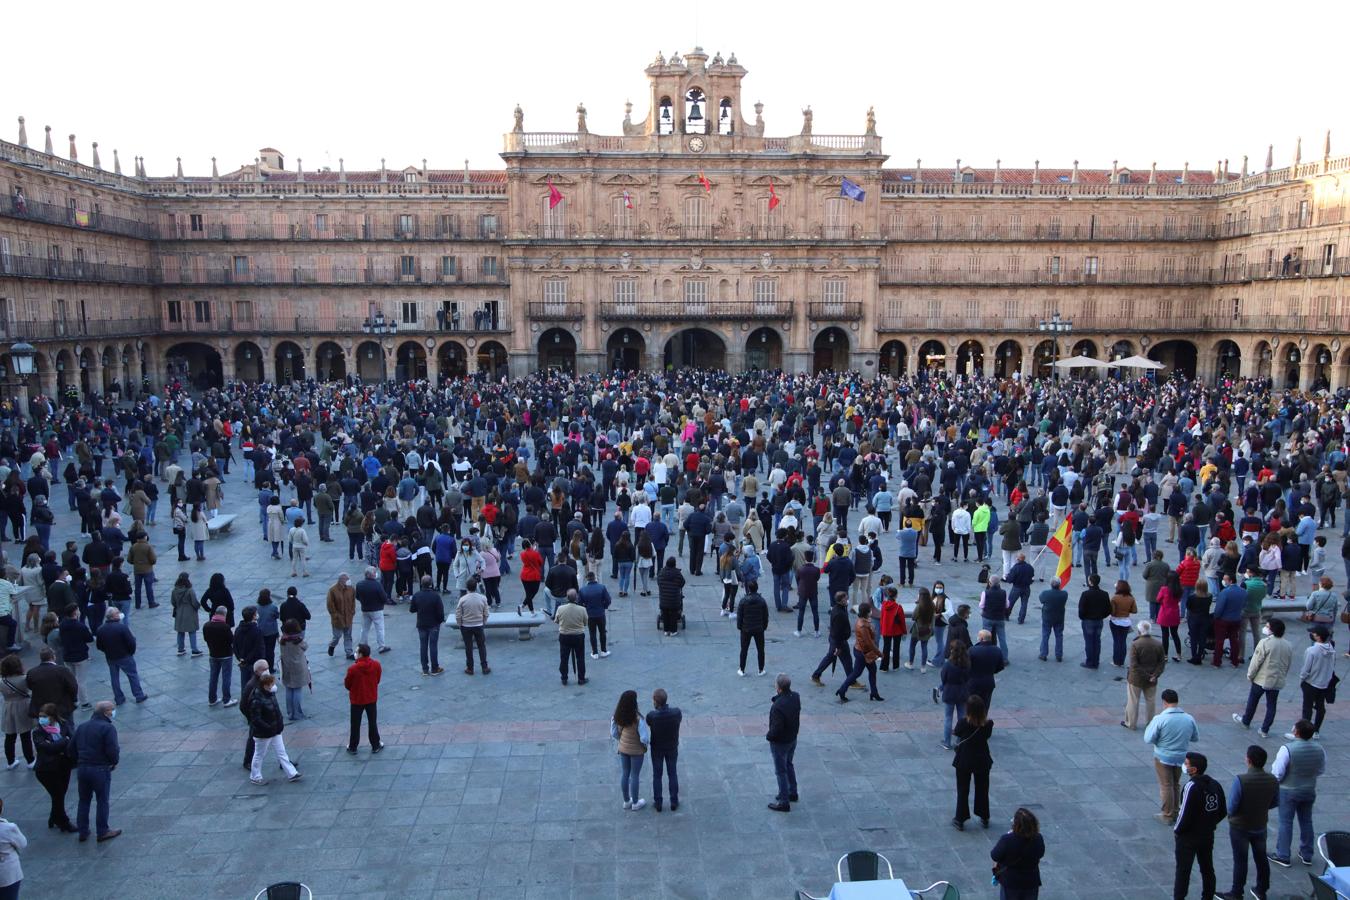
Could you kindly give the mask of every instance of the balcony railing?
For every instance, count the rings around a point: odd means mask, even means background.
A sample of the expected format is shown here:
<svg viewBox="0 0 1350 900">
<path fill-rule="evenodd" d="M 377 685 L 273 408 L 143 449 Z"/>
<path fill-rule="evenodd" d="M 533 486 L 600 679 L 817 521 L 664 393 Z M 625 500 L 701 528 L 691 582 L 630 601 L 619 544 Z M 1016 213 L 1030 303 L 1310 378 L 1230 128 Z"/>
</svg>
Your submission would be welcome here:
<svg viewBox="0 0 1350 900">
<path fill-rule="evenodd" d="M 452 240 L 495 241 L 500 239 L 500 231 L 467 228 L 418 225 L 410 228 L 380 224 L 342 223 L 319 227 L 309 223 L 255 224 L 204 223 L 194 229 L 190 221 L 176 221 L 159 227 L 155 236 L 166 241 L 398 241 L 448 241 Z"/>
<path fill-rule="evenodd" d="M 1267 316 L 1182 314 L 1150 320 L 1148 330 L 1168 332 L 1222 331 L 1229 332 L 1258 332 L 1269 334 L 1306 332 L 1343 333 L 1350 329 L 1350 314 L 1327 316 L 1305 315 Z M 907 315 L 885 310 L 878 318 L 878 331 L 931 332 L 1040 333 L 1036 317 L 984 317 Z M 1080 312 L 1073 315 L 1074 331 L 1061 339 L 1061 347 L 1067 351 L 1080 339 L 1074 335 L 1118 331 L 1121 323 L 1119 316 L 1104 314 L 1085 315 Z M 1049 340 L 1051 335 L 1043 334 L 1043 339 Z"/>
<path fill-rule="evenodd" d="M 627 302 L 603 302 L 600 307 L 600 317 L 609 320 L 665 320 L 692 317 L 721 320 L 757 320 L 790 319 L 793 314 L 793 302 L 788 300 L 762 301 L 712 301 L 700 302 L 678 301 L 648 301 Z"/>
<path fill-rule="evenodd" d="M 30 278 L 48 280 L 145 285 L 152 282 L 151 270 L 145 267 L 128 266 L 116 264 L 12 255 L 0 255 L 0 277 Z"/>
<path fill-rule="evenodd" d="M 0 196 L 0 215 L 80 230 L 107 233 L 149 241 L 155 237 L 154 229 L 144 222 L 94 211 L 85 211 L 27 199 L 21 200 L 12 194 Z"/>
<path fill-rule="evenodd" d="M 21 338 L 32 341 L 72 338 L 97 338 L 154 334 L 160 329 L 160 320 L 153 318 L 119 318 L 76 321 L 64 321 L 57 319 L 32 319 L 7 322 L 0 321 L 0 340 L 12 341 Z"/>
<path fill-rule="evenodd" d="M 808 318 L 819 321 L 828 320 L 856 321 L 862 319 L 862 303 L 858 301 L 813 301 L 808 304 Z"/>
<path fill-rule="evenodd" d="M 365 332 L 367 320 L 353 317 L 331 316 L 326 317 L 304 316 L 256 316 L 248 319 L 230 316 L 214 317 L 207 321 L 196 321 L 194 309 L 186 308 L 179 320 L 172 320 L 166 312 L 162 320 L 153 320 L 153 328 L 168 333 L 203 332 L 253 334 L 304 334 L 332 333 L 358 336 L 368 334 L 373 339 L 384 337 L 396 338 L 401 334 L 445 333 L 450 334 L 507 334 L 511 329 L 509 312 L 500 306 L 495 316 L 487 312 L 478 320 L 471 314 L 463 317 L 458 324 L 447 318 L 443 323 L 434 315 L 420 315 L 413 321 L 386 319 L 385 330 L 377 334 Z"/>
<path fill-rule="evenodd" d="M 1192 226 L 1075 224 L 1069 225 L 1039 224 L 1034 225 L 990 224 L 940 224 L 934 225 L 916 224 L 887 227 L 885 233 L 888 240 L 905 242 L 1022 242 L 1141 241 L 1201 241 L 1250 233 L 1250 228 L 1241 231 L 1242 222 L 1216 224 L 1211 223 Z"/>
<path fill-rule="evenodd" d="M 1299 278 L 1336 277 L 1350 275 L 1350 257 L 1336 257 L 1331 263 L 1323 263 L 1319 260 L 1290 260 L 1287 266 L 1281 259 L 1268 266 L 1265 262 L 1236 262 L 1214 267 L 1196 268 L 1101 269 L 1097 271 L 1038 269 L 1007 271 L 999 269 L 906 269 L 882 268 L 879 282 L 884 285 L 955 286 L 970 285 L 1006 286 L 1091 285 L 1205 285 Z"/>
<path fill-rule="evenodd" d="M 543 301 L 531 301 L 528 306 L 528 314 L 532 320 L 541 321 L 567 321 L 581 319 L 584 315 L 582 304 L 576 301 L 555 302 Z"/>
<path fill-rule="evenodd" d="M 493 274 L 460 270 L 452 273 L 442 272 L 438 267 L 425 266 L 404 270 L 401 266 L 345 267 L 318 267 L 251 265 L 245 271 L 232 266 L 210 267 L 162 268 L 156 272 L 157 283 L 167 285 L 428 285 L 506 286 L 508 282 L 504 270 Z"/>
</svg>

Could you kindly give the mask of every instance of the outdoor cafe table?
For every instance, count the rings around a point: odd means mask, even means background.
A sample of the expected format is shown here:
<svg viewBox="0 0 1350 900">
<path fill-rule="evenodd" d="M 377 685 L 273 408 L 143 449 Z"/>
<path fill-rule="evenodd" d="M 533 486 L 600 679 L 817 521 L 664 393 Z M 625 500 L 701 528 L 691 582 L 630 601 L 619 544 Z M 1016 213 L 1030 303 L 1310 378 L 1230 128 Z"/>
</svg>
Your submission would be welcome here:
<svg viewBox="0 0 1350 900">
<path fill-rule="evenodd" d="M 911 900 L 912 896 L 902 879 L 895 879 L 844 882 L 836 883 L 829 894 L 829 900 Z"/>
</svg>

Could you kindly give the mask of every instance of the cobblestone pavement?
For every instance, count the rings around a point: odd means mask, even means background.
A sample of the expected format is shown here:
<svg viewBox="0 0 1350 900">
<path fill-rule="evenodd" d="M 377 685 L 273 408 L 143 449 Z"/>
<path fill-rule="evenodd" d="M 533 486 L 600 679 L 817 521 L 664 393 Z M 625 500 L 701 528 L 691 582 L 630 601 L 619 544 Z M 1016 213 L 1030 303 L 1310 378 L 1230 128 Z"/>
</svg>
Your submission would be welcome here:
<svg viewBox="0 0 1350 900">
<path fill-rule="evenodd" d="M 208 544 L 206 562 L 177 563 L 166 512 L 151 534 L 158 551 L 160 609 L 133 613 L 140 672 L 150 700 L 118 711 L 123 760 L 114 774 L 112 825 L 125 833 L 104 845 L 44 830 L 45 795 L 26 768 L 0 773 L 5 813 L 32 841 L 23 858 L 26 895 L 88 898 L 247 898 L 273 880 L 303 880 L 322 898 L 787 898 L 795 888 L 828 895 L 838 857 L 856 848 L 880 850 L 912 889 L 947 878 L 966 896 L 991 896 L 989 850 L 1019 804 L 1037 812 L 1047 841 L 1042 898 L 1140 898 L 1169 896 L 1173 869 L 1171 836 L 1153 818 L 1159 802 L 1147 745 L 1119 726 L 1126 688 L 1108 659 L 1098 672 L 1080 668 L 1082 640 L 1071 622 L 1063 664 L 1038 662 L 1039 616 L 1034 600 L 1026 625 L 1009 625 L 1012 666 L 1000 676 L 994 704 L 991 830 L 953 830 L 954 780 L 949 754 L 940 748 L 941 712 L 928 695 L 936 670 L 881 673 L 884 702 L 841 705 L 807 678 L 826 648 L 824 637 L 792 636 L 793 618 L 774 614 L 768 634 L 768 676 L 737 678 L 735 625 L 717 614 L 721 590 L 712 574 L 692 581 L 686 592 L 687 631 L 668 639 L 655 627 L 655 597 L 616 600 L 610 619 L 611 657 L 587 661 L 589 685 L 559 685 L 555 630 L 548 624 L 529 642 L 489 632 L 490 677 L 462 675 L 455 634 L 441 632 L 442 678 L 421 678 L 413 619 L 402 606 L 390 610 L 379 715 L 386 752 L 343 753 L 348 718 L 342 654 L 328 658 L 325 591 L 340 570 L 360 573 L 340 542 L 320 544 L 314 527 L 311 578 L 290 579 L 288 563 L 271 560 L 260 537 L 254 495 L 235 472 L 227 481 L 226 511 L 240 513 L 232 533 Z M 180 568 L 190 572 L 200 594 L 212 572 L 224 572 L 239 607 L 267 586 L 279 597 L 293 583 L 315 614 L 309 653 L 315 688 L 303 701 L 310 719 L 288 726 L 283 736 L 304 781 L 252 786 L 240 766 L 246 728 L 237 710 L 206 706 L 207 659 L 176 656 L 167 594 Z M 608 720 L 620 691 L 636 688 L 644 711 L 656 686 L 683 710 L 679 812 L 623 811 Z M 1229 721 L 1246 696 L 1246 678 L 1233 670 L 1170 664 L 1162 681 L 1200 721 L 1201 748 L 1225 789 L 1254 735 Z M 802 799 L 787 816 L 766 810 L 776 783 L 764 738 L 774 672 L 789 672 L 804 700 L 797 764 Z M 1318 830 L 1347 827 L 1347 774 L 1335 761 L 1348 731 L 1339 705 L 1323 730 L 1332 761 L 1313 817 Z M 920 584 L 942 577 L 957 602 L 977 598 L 975 563 L 933 563 L 926 549 L 919 568 Z M 1307 894 L 1307 870 L 1296 862 L 1292 869 L 1275 868 L 1272 897 Z M 75 524 L 59 487 L 53 547 L 70 535 Z M 1215 851 L 1220 890 L 1229 887 L 1230 853 L 1222 825 Z M 1292 678 L 1274 730 L 1287 731 L 1299 709 Z M 109 697 L 106 669 L 94 653 L 92 696 Z M 502 580 L 508 606 L 522 593 L 515 571 Z M 894 535 L 883 538 L 889 573 L 896 569 Z M 1306 639 L 1301 628 L 1290 629 L 1299 659 Z M 650 800 L 650 765 L 643 770 L 643 794 Z"/>
</svg>

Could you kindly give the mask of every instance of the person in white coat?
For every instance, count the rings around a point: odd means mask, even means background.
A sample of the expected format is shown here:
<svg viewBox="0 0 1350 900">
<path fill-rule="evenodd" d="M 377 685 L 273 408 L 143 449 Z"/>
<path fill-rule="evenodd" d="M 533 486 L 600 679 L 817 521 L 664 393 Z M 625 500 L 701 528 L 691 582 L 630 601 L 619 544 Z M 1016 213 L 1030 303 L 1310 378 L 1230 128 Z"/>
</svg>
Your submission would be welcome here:
<svg viewBox="0 0 1350 900">
<path fill-rule="evenodd" d="M 19 854 L 26 849 L 28 841 L 18 826 L 0 816 L 0 898 L 18 898 L 23 875 Z M 3 813 L 3 802 L 0 800 L 0 813 Z"/>
<path fill-rule="evenodd" d="M 307 532 L 302 523 L 304 517 L 300 517 L 288 532 L 288 542 L 292 567 L 291 576 L 309 577 L 307 564 L 310 543 Z"/>
</svg>

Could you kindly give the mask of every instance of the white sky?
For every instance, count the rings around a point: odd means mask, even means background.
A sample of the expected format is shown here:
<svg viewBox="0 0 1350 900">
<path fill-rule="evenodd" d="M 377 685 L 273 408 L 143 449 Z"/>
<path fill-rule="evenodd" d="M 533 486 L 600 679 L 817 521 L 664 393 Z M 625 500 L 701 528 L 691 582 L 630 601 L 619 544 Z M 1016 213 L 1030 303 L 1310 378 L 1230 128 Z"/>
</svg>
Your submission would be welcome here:
<svg viewBox="0 0 1350 900">
<path fill-rule="evenodd" d="M 568 6 L 552 3 L 403 3 L 301 2 L 206 4 L 146 0 L 121 6 L 77 0 L 69 4 L 14 3 L 5 12 L 6 83 L 0 95 L 0 138 L 15 141 L 18 115 L 26 115 L 30 145 L 41 147 L 47 123 L 60 156 L 74 131 L 83 163 L 96 139 L 106 169 L 118 147 L 126 172 L 134 155 L 145 155 L 150 175 L 171 175 L 179 155 L 188 174 L 209 174 L 213 154 L 224 173 L 272 145 L 310 171 L 345 159 L 348 170 L 427 164 L 434 168 L 501 168 L 501 141 L 519 101 L 528 131 L 573 130 L 577 101 L 585 101 L 592 133 L 619 134 L 625 98 L 633 100 L 635 121 L 647 112 L 645 68 L 659 51 L 735 52 L 747 70 L 743 116 L 753 122 L 753 101 L 763 100 L 768 135 L 797 133 L 804 104 L 813 106 L 815 133 L 862 133 L 866 108 L 874 104 L 890 166 L 976 165 L 1068 167 L 1078 158 L 1084 167 L 1121 166 L 1208 169 L 1225 156 L 1235 172 L 1244 153 L 1258 169 L 1273 142 L 1276 167 L 1288 164 L 1300 134 L 1304 161 L 1320 157 L 1325 129 L 1332 129 L 1332 154 L 1350 153 L 1350 122 L 1342 66 L 1350 3 L 1317 0 L 1294 7 L 1243 2 L 1220 6 L 1187 2 L 881 3 L 700 1 L 654 4 L 600 0 Z"/>
</svg>

